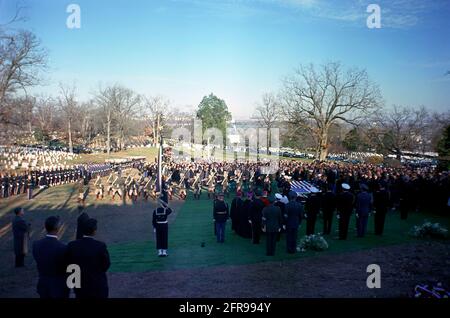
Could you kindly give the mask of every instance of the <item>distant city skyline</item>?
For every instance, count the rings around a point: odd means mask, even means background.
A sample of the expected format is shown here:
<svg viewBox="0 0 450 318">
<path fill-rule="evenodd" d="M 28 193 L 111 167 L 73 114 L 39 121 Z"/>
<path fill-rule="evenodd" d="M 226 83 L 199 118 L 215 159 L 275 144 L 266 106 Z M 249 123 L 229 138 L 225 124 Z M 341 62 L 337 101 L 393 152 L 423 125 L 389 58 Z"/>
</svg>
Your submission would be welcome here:
<svg viewBox="0 0 450 318">
<path fill-rule="evenodd" d="M 195 109 L 205 95 L 212 93 L 224 100 L 235 119 L 252 117 L 256 104 L 265 92 L 278 92 L 282 80 L 301 64 L 340 61 L 344 66 L 365 68 L 372 80 L 380 86 L 386 105 L 424 106 L 435 111 L 450 110 L 450 42 L 447 37 L 450 26 L 450 2 L 444 0 L 429 2 L 414 0 L 371 1 L 361 0 L 328 1 L 320 0 L 138 0 L 134 1 L 78 0 L 66 1 L 36 0 L 0 1 L 0 23 L 4 23 L 12 17 L 17 6 L 24 6 L 23 15 L 28 19 L 12 26 L 32 30 L 48 50 L 50 69 L 45 75 L 45 85 L 33 88 L 32 93 L 58 94 L 58 83 L 76 84 L 81 101 L 90 98 L 100 83 L 104 85 L 119 83 L 145 95 L 163 95 L 172 101 L 172 105 L 181 109 L 186 106 Z M 81 7 L 81 29 L 66 28 L 67 6 L 73 2 Z M 370 3 L 377 3 L 381 9 L 381 29 L 369 29 L 365 23 L 369 13 L 365 10 Z"/>
</svg>

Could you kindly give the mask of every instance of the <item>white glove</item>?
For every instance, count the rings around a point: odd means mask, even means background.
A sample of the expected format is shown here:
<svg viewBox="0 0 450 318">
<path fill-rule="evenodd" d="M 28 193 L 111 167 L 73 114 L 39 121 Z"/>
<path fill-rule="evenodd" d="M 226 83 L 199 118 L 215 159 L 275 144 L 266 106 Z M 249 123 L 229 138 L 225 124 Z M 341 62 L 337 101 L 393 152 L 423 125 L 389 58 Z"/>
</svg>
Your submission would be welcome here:
<svg viewBox="0 0 450 318">
<path fill-rule="evenodd" d="M 340 215 L 338 213 L 336 216 L 338 220 L 340 219 Z"/>
<path fill-rule="evenodd" d="M 286 229 L 286 225 L 284 225 L 282 226 L 285 231 Z"/>
</svg>

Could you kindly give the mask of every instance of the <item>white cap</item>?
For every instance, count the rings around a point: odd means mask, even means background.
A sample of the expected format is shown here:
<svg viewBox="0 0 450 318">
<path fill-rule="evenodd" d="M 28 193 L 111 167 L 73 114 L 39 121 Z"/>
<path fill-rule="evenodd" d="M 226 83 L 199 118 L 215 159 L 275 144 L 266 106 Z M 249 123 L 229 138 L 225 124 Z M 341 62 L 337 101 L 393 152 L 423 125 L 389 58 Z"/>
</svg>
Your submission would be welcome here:
<svg viewBox="0 0 450 318">
<path fill-rule="evenodd" d="M 343 183 L 342 186 L 343 189 L 349 190 L 350 189 L 350 185 L 346 183 Z"/>
<path fill-rule="evenodd" d="M 283 197 L 281 194 L 277 193 L 276 192 L 275 197 L 277 200 L 281 200 Z"/>
</svg>

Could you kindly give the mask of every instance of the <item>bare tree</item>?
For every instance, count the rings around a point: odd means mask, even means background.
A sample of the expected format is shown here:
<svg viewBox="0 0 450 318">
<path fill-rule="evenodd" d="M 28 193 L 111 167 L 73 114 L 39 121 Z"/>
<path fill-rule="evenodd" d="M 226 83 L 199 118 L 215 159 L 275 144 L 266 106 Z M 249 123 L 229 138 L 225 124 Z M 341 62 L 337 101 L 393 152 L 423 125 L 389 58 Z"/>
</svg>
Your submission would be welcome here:
<svg viewBox="0 0 450 318">
<path fill-rule="evenodd" d="M 99 107 L 103 116 L 106 129 L 106 136 L 107 152 L 109 156 L 111 145 L 111 137 L 115 135 L 117 142 L 117 146 L 121 149 L 124 147 L 125 139 L 128 135 L 129 130 L 135 117 L 139 112 L 141 101 L 141 97 L 132 90 L 117 84 L 102 89 L 100 87 L 95 97 L 95 102 Z"/>
<path fill-rule="evenodd" d="M 153 96 L 145 99 L 144 108 L 144 116 L 146 120 L 147 124 L 150 128 L 152 132 L 153 140 L 153 144 L 156 145 L 159 139 L 159 135 L 165 121 L 168 118 L 171 111 L 170 105 L 170 101 L 162 96 L 158 95 L 159 96 Z"/>
<path fill-rule="evenodd" d="M 14 33 L 8 33 L 5 29 L 0 26 L 0 120 L 6 120 L 8 110 L 5 106 L 5 99 L 20 90 L 26 91 L 27 88 L 38 84 L 40 79 L 39 75 L 46 66 L 47 60 L 47 53 L 41 46 L 40 42 L 33 33 L 26 31 L 21 31 Z"/>
<path fill-rule="evenodd" d="M 141 97 L 133 91 L 125 87 L 118 86 L 118 97 L 117 102 L 115 105 L 114 110 L 117 120 L 117 142 L 119 149 L 123 149 L 125 143 L 125 139 L 128 135 L 129 130 L 132 122 L 134 118 L 139 111 L 139 109 L 141 102 Z"/>
<path fill-rule="evenodd" d="M 415 109 L 410 107 L 403 107 L 394 105 L 392 108 L 376 113 L 371 119 L 371 126 L 367 130 L 369 138 L 377 145 L 379 149 L 385 152 L 391 153 L 396 155 L 399 160 L 404 151 L 419 151 L 423 152 L 425 149 L 430 148 L 431 142 L 428 132 L 431 130 L 429 112 L 423 107 Z"/>
<path fill-rule="evenodd" d="M 254 117 L 256 117 L 261 125 L 267 129 L 267 137 L 266 143 L 267 149 L 267 153 L 269 153 L 269 149 L 271 145 L 270 140 L 271 142 L 271 130 L 275 125 L 280 118 L 281 110 L 280 104 L 278 100 L 275 95 L 270 93 L 265 93 L 262 97 L 261 103 L 257 104 Z"/>
<path fill-rule="evenodd" d="M 324 160 L 328 152 L 329 129 L 336 122 L 344 122 L 354 125 L 358 124 L 368 113 L 378 108 L 380 104 L 381 98 L 378 87 L 370 81 L 366 71 L 353 68 L 344 71 L 340 63 L 333 62 L 321 66 L 319 70 L 312 64 L 298 68 L 293 75 L 284 81 L 283 96 L 283 107 L 286 117 L 289 122 L 310 132 L 317 140 L 317 152 L 320 160 Z"/>
<path fill-rule="evenodd" d="M 115 104 L 119 101 L 119 96 L 117 85 L 113 85 L 115 86 L 111 86 L 104 88 L 100 87 L 98 91 L 95 96 L 95 102 L 99 107 L 101 112 L 104 119 L 104 124 L 106 128 L 106 144 L 108 157 L 110 155 L 111 145 L 111 131 L 114 118 L 114 112 Z"/>
<path fill-rule="evenodd" d="M 73 139 L 72 141 L 73 126 L 75 122 L 78 118 L 79 112 L 79 108 L 78 103 L 76 100 L 76 87 L 71 85 L 71 87 L 60 84 L 60 95 L 58 98 L 58 103 L 63 116 L 64 121 L 65 121 L 68 134 L 69 152 L 73 153 Z"/>
<path fill-rule="evenodd" d="M 56 105 L 56 101 L 52 98 L 48 96 L 40 96 L 36 98 L 35 110 L 34 115 L 37 125 L 38 125 L 43 137 L 43 141 L 46 135 L 47 137 L 54 127 L 54 121 L 56 114 L 57 110 Z"/>
</svg>

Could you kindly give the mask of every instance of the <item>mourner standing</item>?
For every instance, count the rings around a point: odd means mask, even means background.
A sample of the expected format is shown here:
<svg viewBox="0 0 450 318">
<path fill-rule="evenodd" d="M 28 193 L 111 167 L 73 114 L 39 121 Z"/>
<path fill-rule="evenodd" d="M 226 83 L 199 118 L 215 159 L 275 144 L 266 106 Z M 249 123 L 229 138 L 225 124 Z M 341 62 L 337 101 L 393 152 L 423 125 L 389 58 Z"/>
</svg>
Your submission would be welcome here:
<svg viewBox="0 0 450 318">
<path fill-rule="evenodd" d="M 30 228 L 30 224 L 25 221 L 24 216 L 25 212 L 23 208 L 18 207 L 14 209 L 15 216 L 12 222 L 12 227 L 14 243 L 15 261 L 15 266 L 16 268 L 20 267 L 24 267 L 24 261 L 25 257 L 28 252 L 28 248 Z"/>
<path fill-rule="evenodd" d="M 263 224 L 266 234 L 266 256 L 274 256 L 276 247 L 277 237 L 278 233 L 281 231 L 282 221 L 282 216 L 281 209 L 277 206 L 272 204 L 262 209 L 262 216 Z"/>
<path fill-rule="evenodd" d="M 84 206 L 80 205 L 77 207 L 78 211 L 77 226 L 76 239 L 80 239 L 83 238 L 84 229 L 86 222 L 90 219 L 88 214 L 85 212 L 84 211 Z"/>
<path fill-rule="evenodd" d="M 68 264 L 66 256 L 67 252 L 67 246 L 58 240 L 59 222 L 59 218 L 55 216 L 49 216 L 45 222 L 45 228 L 47 233 L 46 237 L 33 243 L 33 256 L 36 262 L 39 274 L 39 278 L 37 286 L 37 291 L 41 298 L 68 298 L 70 290 L 68 288 L 66 282 L 66 268 Z"/>
<path fill-rule="evenodd" d="M 86 298 L 107 298 L 109 293 L 108 283 L 106 273 L 110 266 L 110 259 L 106 244 L 100 241 L 93 239 L 97 231 L 97 220 L 93 219 L 90 219 L 86 221 L 83 231 L 83 238 L 70 242 L 67 247 L 68 264 L 75 264 L 80 267 L 81 277 L 80 288 L 76 288 L 74 289 L 76 297 L 81 299 Z"/>
</svg>

